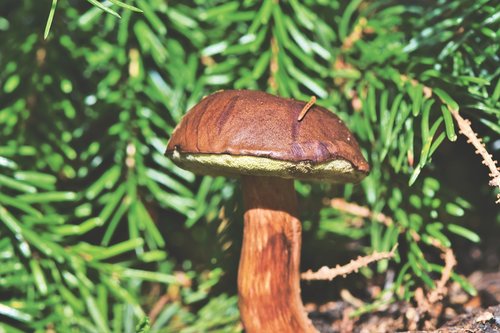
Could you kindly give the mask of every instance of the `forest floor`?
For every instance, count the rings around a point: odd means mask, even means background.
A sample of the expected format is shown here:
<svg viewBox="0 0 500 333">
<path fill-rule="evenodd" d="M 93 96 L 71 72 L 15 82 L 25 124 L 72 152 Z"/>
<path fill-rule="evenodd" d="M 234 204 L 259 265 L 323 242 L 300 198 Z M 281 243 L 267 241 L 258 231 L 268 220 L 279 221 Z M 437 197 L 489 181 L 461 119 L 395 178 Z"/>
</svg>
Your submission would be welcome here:
<svg viewBox="0 0 500 333">
<path fill-rule="evenodd" d="M 309 316 L 318 330 L 322 333 L 378 333 L 407 332 L 472 333 L 500 333 L 500 272 L 494 273 L 486 273 L 476 272 L 469 277 L 469 279 L 478 292 L 476 296 L 470 296 L 460 289 L 458 285 L 452 284 L 445 299 L 437 303 L 428 311 L 424 313 L 416 306 L 402 302 L 394 303 L 379 311 L 353 318 L 349 315 L 354 307 L 352 303 L 357 301 L 347 296 L 343 297 L 347 300 L 332 302 L 318 306 L 310 303 L 305 306 L 309 311 Z"/>
<path fill-rule="evenodd" d="M 500 259 L 498 255 L 500 247 L 498 241 L 493 241 L 492 235 L 489 240 L 482 244 L 482 248 L 466 248 L 458 249 L 459 265 L 470 283 L 476 290 L 477 294 L 473 296 L 465 292 L 457 282 L 448 282 L 445 291 L 437 301 L 433 303 L 425 302 L 425 297 L 419 297 L 424 301 L 418 302 L 419 296 L 415 295 L 416 302 L 411 304 L 402 301 L 393 303 L 362 315 L 353 317 L 353 310 L 364 304 L 362 299 L 357 298 L 346 290 L 340 292 L 341 300 L 328 302 L 321 305 L 310 302 L 306 303 L 306 309 L 316 328 L 322 333 L 389 333 L 398 332 L 427 333 L 431 332 L 440 333 L 500 333 Z M 364 287 L 373 299 L 381 292 L 381 288 L 369 283 Z"/>
</svg>

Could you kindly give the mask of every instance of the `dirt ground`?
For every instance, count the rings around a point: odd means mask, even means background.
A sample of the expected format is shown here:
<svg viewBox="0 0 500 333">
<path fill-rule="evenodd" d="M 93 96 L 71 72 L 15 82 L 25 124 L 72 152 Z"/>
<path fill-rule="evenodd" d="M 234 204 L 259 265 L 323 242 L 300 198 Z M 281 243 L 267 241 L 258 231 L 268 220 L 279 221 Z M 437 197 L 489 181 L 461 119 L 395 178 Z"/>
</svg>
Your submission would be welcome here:
<svg viewBox="0 0 500 333">
<path fill-rule="evenodd" d="M 427 312 L 423 313 L 415 306 L 402 302 L 391 304 L 381 311 L 353 318 L 349 315 L 354 308 L 355 299 L 350 298 L 348 294 L 343 296 L 343 301 L 331 302 L 319 306 L 307 303 L 306 307 L 309 311 L 309 315 L 317 329 L 324 333 L 380 333 L 403 332 L 476 333 L 500 333 L 500 272 L 492 273 L 476 272 L 469 276 L 469 280 L 479 292 L 476 296 L 470 296 L 460 289 L 458 285 L 452 284 L 449 288 L 449 293 L 442 301 L 437 303 Z"/>
</svg>

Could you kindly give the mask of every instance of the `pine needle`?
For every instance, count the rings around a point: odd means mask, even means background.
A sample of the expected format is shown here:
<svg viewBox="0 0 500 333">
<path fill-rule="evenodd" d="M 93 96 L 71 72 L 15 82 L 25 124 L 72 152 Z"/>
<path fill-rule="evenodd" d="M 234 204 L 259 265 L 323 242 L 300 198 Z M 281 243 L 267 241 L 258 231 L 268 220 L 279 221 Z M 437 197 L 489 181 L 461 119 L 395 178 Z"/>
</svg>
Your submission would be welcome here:
<svg viewBox="0 0 500 333">
<path fill-rule="evenodd" d="M 47 21 L 44 33 L 44 39 L 47 39 L 48 35 L 50 31 L 53 20 L 55 13 L 55 12 L 57 5 L 57 1 L 59 0 L 53 0 Z"/>
<path fill-rule="evenodd" d="M 305 116 L 309 110 L 314 104 L 316 101 L 316 97 L 314 96 L 312 96 L 309 102 L 304 106 L 299 115 L 297 121 L 299 121 L 300 122 Z"/>
</svg>

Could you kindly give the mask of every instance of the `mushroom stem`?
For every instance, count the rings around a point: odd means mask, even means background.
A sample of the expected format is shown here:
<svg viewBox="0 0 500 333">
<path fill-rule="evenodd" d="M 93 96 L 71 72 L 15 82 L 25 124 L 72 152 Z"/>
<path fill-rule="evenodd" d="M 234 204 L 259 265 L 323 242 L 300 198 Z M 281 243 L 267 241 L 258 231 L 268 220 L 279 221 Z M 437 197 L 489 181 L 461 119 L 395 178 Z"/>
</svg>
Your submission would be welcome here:
<svg viewBox="0 0 500 333">
<path fill-rule="evenodd" d="M 308 318 L 302 303 L 300 295 L 300 279 L 299 274 L 301 239 L 301 225 L 297 215 L 297 200 L 292 180 L 273 177 L 242 176 L 243 197 L 245 206 L 243 243 L 238 275 L 239 305 L 241 316 L 246 332 L 251 333 L 276 332 L 285 332 L 308 333 L 317 332 Z"/>
</svg>

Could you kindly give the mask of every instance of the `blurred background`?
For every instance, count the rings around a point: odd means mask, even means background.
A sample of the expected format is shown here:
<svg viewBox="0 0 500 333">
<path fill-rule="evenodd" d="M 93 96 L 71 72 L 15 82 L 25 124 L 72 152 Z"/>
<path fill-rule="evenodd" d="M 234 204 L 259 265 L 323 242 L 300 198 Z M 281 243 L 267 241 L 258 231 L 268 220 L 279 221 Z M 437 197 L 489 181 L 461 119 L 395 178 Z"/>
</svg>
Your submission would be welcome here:
<svg viewBox="0 0 500 333">
<path fill-rule="evenodd" d="M 236 277 L 242 233 L 242 214 L 238 180 L 197 176 L 177 167 L 163 155 L 169 135 L 184 113 L 204 96 L 220 89 L 255 89 L 302 100 L 317 96 L 318 103 L 340 116 L 356 136 L 373 172 L 361 184 L 344 186 L 296 182 L 303 228 L 302 271 L 345 263 L 359 255 L 389 250 L 398 242 L 397 258 L 363 268 L 360 273 L 328 282 L 303 283 L 302 292 L 305 303 L 321 304 L 338 299 L 343 288 L 366 303 L 357 309 L 361 314 L 400 299 L 412 303 L 416 288 L 432 291 L 443 267 L 440 249 L 451 248 L 459 261 L 451 278 L 470 294 L 477 292 L 466 277 L 476 271 L 498 272 L 500 218 L 496 195 L 498 190 L 488 185 L 490 172 L 458 129 L 450 111 L 459 108 L 495 159 L 499 157 L 500 110 L 499 49 L 500 7 L 497 1 L 442 0 L 413 3 L 386 0 L 282 1 L 162 1 L 4 0 L 0 4 L 0 332 L 136 332 L 136 327 L 147 315 L 152 332 L 241 332 L 236 295 Z M 369 215 L 354 214 L 331 202 L 334 198 L 369 209 Z M 367 285 L 388 288 L 374 295 Z"/>
</svg>

